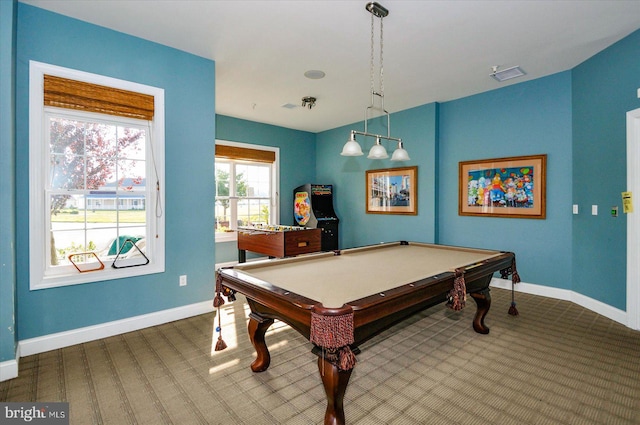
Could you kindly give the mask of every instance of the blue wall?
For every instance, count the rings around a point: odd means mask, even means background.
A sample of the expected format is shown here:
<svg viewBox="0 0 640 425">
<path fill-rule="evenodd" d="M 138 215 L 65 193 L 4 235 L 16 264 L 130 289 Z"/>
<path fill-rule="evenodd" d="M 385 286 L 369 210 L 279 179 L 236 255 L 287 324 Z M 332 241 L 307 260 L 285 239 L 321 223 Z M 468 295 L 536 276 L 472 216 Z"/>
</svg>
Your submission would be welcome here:
<svg viewBox="0 0 640 425">
<path fill-rule="evenodd" d="M 340 153 L 352 130 L 364 131 L 364 122 L 319 133 L 317 137 L 316 183 L 334 185 L 334 208 L 340 220 L 339 229 L 339 247 L 345 248 L 389 241 L 403 240 L 435 242 L 435 222 L 436 202 L 435 185 L 437 165 L 436 158 L 437 119 L 438 109 L 436 104 L 430 104 L 391 114 L 391 137 L 401 138 L 412 160 L 405 162 L 392 162 L 388 159 L 382 160 L 370 160 L 365 157 L 376 140 L 359 136 L 358 140 L 366 155 L 359 157 L 343 157 Z M 418 214 L 414 216 L 398 215 L 367 214 L 365 199 L 366 191 L 365 170 L 401 167 L 418 165 Z M 386 135 L 386 119 L 373 119 L 368 122 L 368 132 Z M 384 143 L 390 156 L 395 147 L 392 143 Z"/>
<path fill-rule="evenodd" d="M 610 206 L 618 206 L 621 212 L 621 192 L 626 191 L 626 112 L 640 107 L 637 91 L 640 86 L 640 29 L 572 70 L 573 122 L 573 185 L 572 195 L 574 202 L 580 206 L 582 213 L 573 217 L 573 249 L 574 290 L 580 293 L 623 310 L 626 309 L 626 250 L 626 215 L 621 213 L 617 219 L 609 215 Z M 590 215 L 591 205 L 599 205 L 599 216 Z"/>
<path fill-rule="evenodd" d="M 525 282 L 569 289 L 571 285 L 571 189 L 572 176 L 571 149 L 571 72 L 564 72 L 547 77 L 510 86 L 442 104 L 440 116 L 440 162 L 438 211 L 440 243 L 446 244 L 482 247 L 516 252 L 519 274 Z M 527 155 L 547 154 L 546 220 L 465 216 L 458 216 L 458 162 L 469 160 Z"/>
<path fill-rule="evenodd" d="M 214 157 L 215 122 L 215 67 L 213 61 L 20 3 L 18 7 L 16 89 L 16 163 L 23 165 L 16 169 L 17 199 L 17 258 L 18 336 L 21 340 L 204 301 L 212 298 L 214 263 L 214 242 L 203 229 L 213 229 Z M 29 292 L 28 199 L 28 67 L 29 59 L 162 88 L 165 92 L 165 116 L 166 174 L 164 208 L 166 220 L 166 273 Z M 178 275 L 188 274 L 188 287 L 178 287 Z"/>
<path fill-rule="evenodd" d="M 611 205 L 620 205 L 620 192 L 626 188 L 625 112 L 640 107 L 636 92 L 640 84 L 640 31 L 635 32 L 572 70 L 442 104 L 429 104 L 392 114 L 392 137 L 402 137 L 412 159 L 405 164 L 339 156 L 350 129 L 362 130 L 362 123 L 313 134 L 220 116 L 215 119 L 214 62 L 173 49 L 11 1 L 0 1 L 0 150 L 0 255 L 0 361 L 15 359 L 15 341 L 212 299 L 214 261 L 235 260 L 235 246 L 214 246 L 213 237 L 207 237 L 203 229 L 213 230 L 214 138 L 281 147 L 281 223 L 290 224 L 291 188 L 310 182 L 336 185 L 335 209 L 340 218 L 340 247 L 347 247 L 401 239 L 512 250 L 518 255 L 518 268 L 525 282 L 571 290 L 624 310 L 626 299 L 626 216 L 612 218 L 606 213 Z M 167 255 L 166 272 L 161 274 L 30 292 L 28 281 L 28 138 L 28 63 L 30 59 L 164 88 L 166 97 L 166 180 Z M 547 153 L 547 219 L 541 220 L 463 217 L 457 215 L 458 162 L 462 160 Z M 365 214 L 365 170 L 418 165 L 419 215 L 413 216 Z M 382 121 L 371 119 L 369 131 L 387 134 Z M 177 283 L 179 274 L 189 274 L 189 286 L 180 288 Z M 600 216 L 590 216 L 591 204 L 600 205 Z M 571 215 L 572 203 L 580 204 L 581 214 Z M 14 332 L 14 313 L 17 317 L 17 336 Z M 367 150 L 373 141 L 360 142 Z"/>
<path fill-rule="evenodd" d="M 216 139 L 221 140 L 255 144 L 280 148 L 280 185 L 278 191 L 280 195 L 280 224 L 293 225 L 293 189 L 301 184 L 314 183 L 316 158 L 316 136 L 312 133 L 294 130 L 225 116 L 216 115 Z M 236 242 L 216 243 L 216 263 L 236 261 L 238 257 L 237 246 Z"/>
<path fill-rule="evenodd" d="M 2 0 L 0 6 L 0 153 L 0 218 L 0 361 L 15 360 L 15 353 L 17 341 L 14 316 L 16 311 L 15 288 L 16 277 L 15 264 L 15 243 L 16 239 L 15 226 L 15 163 L 14 159 L 15 147 L 15 66 L 15 37 L 17 2 Z"/>
</svg>

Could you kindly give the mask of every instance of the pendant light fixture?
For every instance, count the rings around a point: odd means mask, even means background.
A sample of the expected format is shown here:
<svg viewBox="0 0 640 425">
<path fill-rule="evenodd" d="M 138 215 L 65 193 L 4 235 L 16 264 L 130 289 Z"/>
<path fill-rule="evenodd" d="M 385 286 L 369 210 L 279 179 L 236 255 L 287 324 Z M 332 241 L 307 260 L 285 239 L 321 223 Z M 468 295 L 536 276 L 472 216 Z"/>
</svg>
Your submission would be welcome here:
<svg viewBox="0 0 640 425">
<path fill-rule="evenodd" d="M 356 135 L 375 138 L 375 143 L 369 152 L 367 158 L 372 159 L 382 159 L 389 158 L 386 149 L 381 143 L 381 139 L 397 142 L 397 147 L 392 156 L 390 161 L 406 161 L 410 159 L 408 153 L 404 148 L 401 138 L 390 137 L 390 115 L 384 106 L 383 51 L 383 18 L 389 15 L 388 10 L 376 2 L 369 2 L 366 6 L 367 11 L 371 12 L 371 44 L 370 67 L 371 103 L 365 110 L 364 123 L 364 132 L 351 129 L 350 138 L 344 146 L 341 155 L 346 156 L 361 156 L 363 153 L 360 145 L 356 140 Z M 387 136 L 367 132 L 368 126 L 369 112 L 373 109 L 377 109 L 381 111 L 386 115 L 387 121 Z M 377 92 L 374 85 L 374 22 L 376 17 L 380 19 L 380 64 L 379 71 L 380 87 Z M 379 98 L 380 106 L 375 106 L 375 97 Z"/>
</svg>

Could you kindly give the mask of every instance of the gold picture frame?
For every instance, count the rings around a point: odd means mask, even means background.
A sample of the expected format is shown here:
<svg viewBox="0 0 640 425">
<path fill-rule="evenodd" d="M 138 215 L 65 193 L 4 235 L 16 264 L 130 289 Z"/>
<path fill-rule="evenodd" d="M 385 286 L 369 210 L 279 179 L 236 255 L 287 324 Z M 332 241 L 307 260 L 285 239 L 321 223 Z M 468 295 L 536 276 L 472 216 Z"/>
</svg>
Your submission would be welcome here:
<svg viewBox="0 0 640 425">
<path fill-rule="evenodd" d="M 417 215 L 417 166 L 371 170 L 366 170 L 366 212 L 373 214 L 390 214 Z"/>
<path fill-rule="evenodd" d="M 465 161 L 459 163 L 459 215 L 517 218 L 546 219 L 546 154 L 537 155 Z"/>
</svg>

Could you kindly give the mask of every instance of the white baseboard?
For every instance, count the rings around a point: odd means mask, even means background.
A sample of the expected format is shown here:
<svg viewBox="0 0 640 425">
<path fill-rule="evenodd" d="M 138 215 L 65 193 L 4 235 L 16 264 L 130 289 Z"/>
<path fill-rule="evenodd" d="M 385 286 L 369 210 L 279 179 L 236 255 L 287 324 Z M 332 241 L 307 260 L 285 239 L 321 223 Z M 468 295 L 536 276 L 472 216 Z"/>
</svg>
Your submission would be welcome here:
<svg viewBox="0 0 640 425">
<path fill-rule="evenodd" d="M 119 320 L 58 333 L 43 336 L 19 341 L 18 349 L 21 356 L 27 356 L 95 340 L 166 323 L 214 311 L 212 300 L 203 302 Z"/>
<path fill-rule="evenodd" d="M 20 348 L 18 346 L 16 354 L 16 359 L 2 362 L 0 362 L 0 382 L 15 378 L 18 376 L 20 352 Z"/>
<path fill-rule="evenodd" d="M 628 320 L 626 312 L 581 294 L 569 290 L 522 282 L 515 285 L 515 291 L 525 293 L 542 296 L 555 299 L 570 301 L 626 326 L 628 326 Z M 491 282 L 491 286 L 511 290 L 511 280 L 507 280 L 499 278 L 493 278 Z"/>
</svg>

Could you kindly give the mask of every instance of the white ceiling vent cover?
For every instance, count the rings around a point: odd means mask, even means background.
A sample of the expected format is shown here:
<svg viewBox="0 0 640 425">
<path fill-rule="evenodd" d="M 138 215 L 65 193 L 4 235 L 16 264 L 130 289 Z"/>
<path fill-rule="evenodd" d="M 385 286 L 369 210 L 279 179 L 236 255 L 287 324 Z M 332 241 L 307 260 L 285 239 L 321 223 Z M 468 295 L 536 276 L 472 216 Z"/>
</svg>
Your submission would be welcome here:
<svg viewBox="0 0 640 425">
<path fill-rule="evenodd" d="M 490 76 L 500 82 L 525 75 L 525 72 L 518 66 L 513 67 L 498 71 L 499 66 L 493 66 L 493 72 Z"/>
</svg>

